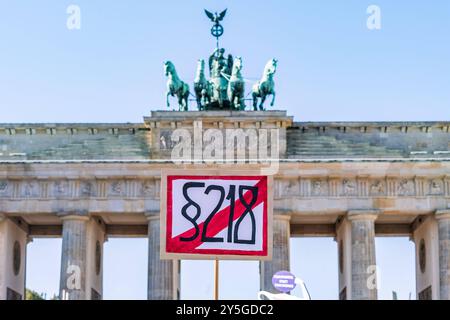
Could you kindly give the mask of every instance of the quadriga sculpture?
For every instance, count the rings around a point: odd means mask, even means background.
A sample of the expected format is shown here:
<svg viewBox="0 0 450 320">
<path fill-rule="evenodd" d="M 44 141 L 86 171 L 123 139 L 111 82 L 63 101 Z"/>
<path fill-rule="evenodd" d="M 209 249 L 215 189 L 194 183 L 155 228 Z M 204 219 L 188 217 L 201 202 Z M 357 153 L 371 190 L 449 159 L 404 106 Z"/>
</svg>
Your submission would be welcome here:
<svg viewBox="0 0 450 320">
<path fill-rule="evenodd" d="M 268 95 L 272 95 L 272 100 L 270 105 L 273 106 L 275 101 L 276 94 L 274 89 L 275 85 L 273 78 L 276 71 L 278 61 L 275 59 L 270 59 L 267 63 L 264 69 L 263 75 L 261 79 L 256 83 L 254 85 L 252 89 L 253 105 L 254 110 L 257 111 L 258 99 L 259 97 L 261 100 L 259 106 L 259 110 L 264 110 L 264 103 Z"/>
<path fill-rule="evenodd" d="M 167 85 L 166 99 L 167 107 L 170 107 L 169 95 L 173 97 L 176 96 L 178 100 L 179 110 L 182 111 L 182 110 L 187 111 L 188 109 L 189 88 L 188 84 L 184 82 L 178 77 L 174 64 L 170 61 L 166 61 L 164 64 L 164 68 L 165 74 L 168 78 Z"/>
</svg>

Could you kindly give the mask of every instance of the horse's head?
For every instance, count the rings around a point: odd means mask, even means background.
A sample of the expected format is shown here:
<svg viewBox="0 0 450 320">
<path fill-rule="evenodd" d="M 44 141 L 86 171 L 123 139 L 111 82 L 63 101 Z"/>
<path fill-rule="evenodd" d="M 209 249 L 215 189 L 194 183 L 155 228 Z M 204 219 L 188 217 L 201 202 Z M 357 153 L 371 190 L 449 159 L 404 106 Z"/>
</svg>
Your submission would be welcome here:
<svg viewBox="0 0 450 320">
<path fill-rule="evenodd" d="M 165 76 L 167 76 L 173 72 L 175 70 L 174 67 L 173 63 L 170 61 L 165 61 L 164 64 L 164 68 Z"/>
<path fill-rule="evenodd" d="M 242 58 L 238 56 L 238 57 L 235 58 L 233 62 L 232 73 L 232 74 L 236 74 L 237 72 L 241 71 L 242 67 Z"/>
<path fill-rule="evenodd" d="M 199 72 L 203 72 L 204 70 L 205 64 L 205 60 L 203 59 L 198 59 L 197 66 L 197 71 Z"/>
<path fill-rule="evenodd" d="M 204 78 L 204 74 L 205 62 L 203 59 L 198 59 L 197 65 L 196 76 L 194 80 L 194 82 L 200 82 Z"/>
<path fill-rule="evenodd" d="M 274 59 L 269 60 L 266 65 L 265 67 L 265 71 L 264 71 L 266 75 L 271 75 L 275 74 L 277 66 L 277 63 L 279 61 L 273 58 Z"/>
</svg>

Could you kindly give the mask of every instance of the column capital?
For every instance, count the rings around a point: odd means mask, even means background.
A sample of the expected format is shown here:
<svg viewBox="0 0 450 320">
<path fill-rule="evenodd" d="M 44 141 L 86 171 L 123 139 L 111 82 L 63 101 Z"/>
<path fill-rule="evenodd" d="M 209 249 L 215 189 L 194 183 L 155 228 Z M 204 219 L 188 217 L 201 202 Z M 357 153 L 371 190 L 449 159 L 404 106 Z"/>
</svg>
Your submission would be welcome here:
<svg viewBox="0 0 450 320">
<path fill-rule="evenodd" d="M 375 209 L 357 209 L 355 210 L 349 210 L 347 213 L 347 219 L 351 221 L 356 220 L 368 220 L 375 221 L 378 217 L 378 216 L 381 212 L 381 210 Z"/>
<path fill-rule="evenodd" d="M 86 210 L 75 210 L 71 211 L 61 211 L 56 213 L 56 216 L 60 218 L 62 219 L 60 220 L 88 220 L 90 219 L 90 215 L 88 211 Z"/>
<path fill-rule="evenodd" d="M 157 220 L 161 219 L 160 218 L 160 212 L 158 211 L 147 211 L 149 212 L 145 212 L 145 217 L 146 217 L 148 221 Z"/>
<path fill-rule="evenodd" d="M 290 215 L 280 214 L 274 213 L 273 218 L 274 222 L 275 220 L 284 221 L 290 221 L 291 217 Z"/>
<path fill-rule="evenodd" d="M 441 219 L 450 219 L 450 209 L 442 209 L 440 210 L 436 210 L 435 215 L 436 219 L 440 220 Z"/>
<path fill-rule="evenodd" d="M 57 213 L 57 216 L 60 217 L 61 220 L 77 220 L 88 221 L 90 218 L 89 214 L 87 212 L 79 211 L 77 212 L 63 212 Z"/>
</svg>

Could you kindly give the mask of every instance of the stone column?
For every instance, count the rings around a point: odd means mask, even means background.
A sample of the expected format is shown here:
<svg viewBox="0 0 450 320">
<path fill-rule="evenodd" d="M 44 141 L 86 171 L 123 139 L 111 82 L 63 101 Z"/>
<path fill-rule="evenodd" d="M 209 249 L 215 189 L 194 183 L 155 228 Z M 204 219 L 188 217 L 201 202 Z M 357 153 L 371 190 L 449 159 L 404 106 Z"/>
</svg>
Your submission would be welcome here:
<svg viewBox="0 0 450 320">
<path fill-rule="evenodd" d="M 439 253 L 439 272 L 440 294 L 440 300 L 450 300 L 450 209 L 444 210 L 436 210 L 436 218 L 438 222 L 438 231 Z"/>
<path fill-rule="evenodd" d="M 348 212 L 347 217 L 351 224 L 351 296 L 352 300 L 376 300 L 377 298 L 375 241 L 375 227 L 374 222 L 378 215 L 378 211 L 374 210 L 353 210 Z"/>
<path fill-rule="evenodd" d="M 106 240 L 105 229 L 105 225 L 103 221 L 100 217 L 92 217 L 87 224 L 87 247 L 86 252 L 87 256 L 86 261 L 87 261 L 86 276 L 86 299 L 91 300 L 101 300 L 103 297 L 103 245 Z"/>
<path fill-rule="evenodd" d="M 260 288 L 263 290 L 275 293 L 277 292 L 272 284 L 272 276 L 278 271 L 284 270 L 289 271 L 290 269 L 290 254 L 289 250 L 290 236 L 290 216 L 286 215 L 275 215 L 273 218 L 273 242 L 272 261 L 260 261 Z"/>
<path fill-rule="evenodd" d="M 63 226 L 62 243 L 61 273 L 60 276 L 60 300 L 83 300 L 87 299 L 86 290 L 86 264 L 87 256 L 86 252 L 87 242 L 87 223 L 89 220 L 88 216 L 82 215 L 67 215 L 62 217 Z"/>
<path fill-rule="evenodd" d="M 428 215 L 426 216 L 418 216 L 412 224 L 412 238 L 415 244 L 416 270 L 416 284 L 417 300 L 435 300 L 439 299 L 439 252 L 438 229 L 438 223 L 434 215 Z"/>
<path fill-rule="evenodd" d="M 338 274 L 339 282 L 338 280 L 339 298 L 341 300 L 351 300 L 351 267 L 352 263 L 351 256 L 351 224 L 346 217 L 340 217 L 336 223 L 336 238 L 338 254 Z"/>
<path fill-rule="evenodd" d="M 147 215 L 148 221 L 148 237 L 149 241 L 148 252 L 148 300 L 172 300 L 177 298 L 178 294 L 178 265 L 178 261 L 174 260 L 160 260 L 160 220 L 159 215 Z"/>
<path fill-rule="evenodd" d="M 0 300 L 21 300 L 25 299 L 25 284 L 26 262 L 26 248 L 28 241 L 27 236 L 26 227 L 22 228 L 12 220 L 0 212 Z"/>
</svg>

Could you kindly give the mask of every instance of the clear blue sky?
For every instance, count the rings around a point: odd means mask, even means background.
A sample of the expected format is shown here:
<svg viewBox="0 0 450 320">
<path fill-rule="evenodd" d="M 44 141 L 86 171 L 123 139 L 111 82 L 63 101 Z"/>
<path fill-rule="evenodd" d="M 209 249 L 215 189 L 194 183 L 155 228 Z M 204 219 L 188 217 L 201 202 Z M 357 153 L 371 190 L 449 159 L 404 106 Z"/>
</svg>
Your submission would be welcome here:
<svg viewBox="0 0 450 320">
<path fill-rule="evenodd" d="M 214 11 L 228 8 L 222 44 L 228 51 L 243 58 L 245 78 L 260 78 L 265 61 L 275 56 L 279 61 L 276 77 L 277 95 L 276 108 L 285 109 L 299 121 L 365 120 L 403 120 L 407 121 L 450 120 L 450 45 L 448 38 L 450 27 L 450 2 L 446 0 L 420 1 L 401 0 L 281 1 L 267 0 L 197 1 L 49 0 L 32 1 L 16 0 L 0 0 L 0 122 L 140 122 L 151 110 L 164 109 L 165 80 L 162 63 L 168 59 L 173 61 L 182 79 L 192 83 L 198 58 L 207 58 L 215 44 L 209 33 L 210 23 L 203 14 L 203 7 Z M 105 246 L 105 298 L 146 298 L 146 243 L 144 239 L 132 240 L 112 239 Z M 292 241 L 292 265 L 294 272 L 306 280 L 314 298 L 337 298 L 336 244 L 330 239 L 297 239 Z M 386 245 L 386 239 L 377 239 L 377 254 L 382 273 L 381 297 L 390 298 L 390 290 L 395 289 L 404 299 L 414 288 L 413 245 L 406 239 L 396 239 Z M 29 287 L 50 293 L 57 291 L 59 270 L 60 240 L 37 240 L 29 245 L 29 260 L 27 282 Z M 221 277 L 234 280 L 223 281 L 222 297 L 253 298 L 258 286 L 256 262 L 243 264 L 226 262 Z M 212 262 L 184 262 L 182 297 L 188 298 L 212 297 Z M 66 9 L 71 3 L 81 7 L 81 30 L 68 30 Z M 368 30 L 366 9 L 373 3 L 381 8 L 381 30 Z"/>
</svg>

